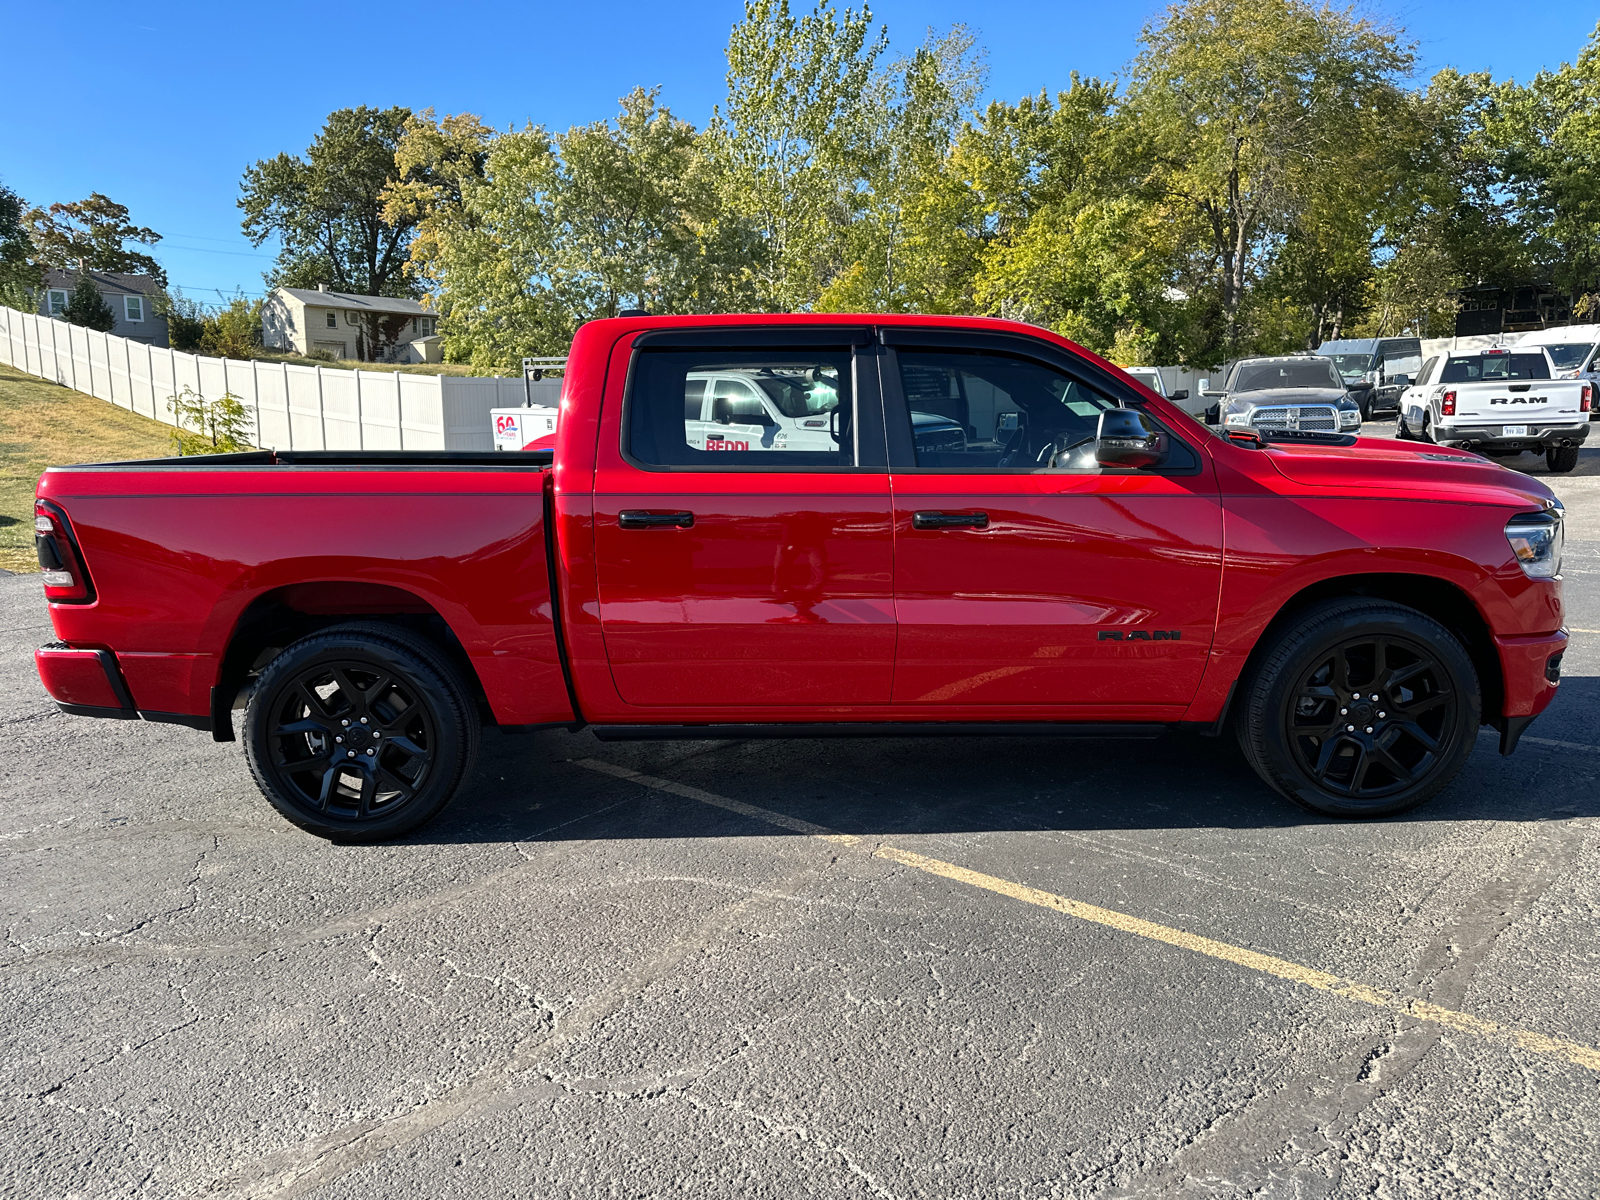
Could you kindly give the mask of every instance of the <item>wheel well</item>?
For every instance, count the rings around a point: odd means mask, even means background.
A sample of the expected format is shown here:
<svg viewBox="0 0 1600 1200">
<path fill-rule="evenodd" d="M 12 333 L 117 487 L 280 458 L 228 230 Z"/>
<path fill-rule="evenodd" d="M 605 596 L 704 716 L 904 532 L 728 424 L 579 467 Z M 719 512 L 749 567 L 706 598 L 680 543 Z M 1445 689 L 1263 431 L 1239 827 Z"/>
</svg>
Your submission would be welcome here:
<svg viewBox="0 0 1600 1200">
<path fill-rule="evenodd" d="M 489 713 L 487 701 L 477 673 L 457 636 L 437 610 L 415 594 L 394 586 L 359 582 L 327 581 L 289 585 L 256 596 L 241 615 L 226 648 L 212 700 L 213 736 L 220 741 L 233 741 L 231 711 L 240 692 L 283 648 L 313 633 L 353 620 L 396 625 L 430 641 L 457 666 L 483 714 Z"/>
<path fill-rule="evenodd" d="M 1312 604 L 1331 599 L 1362 597 L 1385 600 L 1411 607 L 1438 621 L 1460 641 L 1469 654 L 1479 678 L 1484 722 L 1498 725 L 1503 704 L 1504 688 L 1502 669 L 1489 626 L 1466 593 L 1454 585 L 1434 577 L 1403 574 L 1381 573 L 1335 577 L 1310 585 L 1289 599 L 1279 610 L 1254 646 L 1239 677 L 1244 680 L 1262 655 L 1268 652 L 1279 630 Z"/>
</svg>

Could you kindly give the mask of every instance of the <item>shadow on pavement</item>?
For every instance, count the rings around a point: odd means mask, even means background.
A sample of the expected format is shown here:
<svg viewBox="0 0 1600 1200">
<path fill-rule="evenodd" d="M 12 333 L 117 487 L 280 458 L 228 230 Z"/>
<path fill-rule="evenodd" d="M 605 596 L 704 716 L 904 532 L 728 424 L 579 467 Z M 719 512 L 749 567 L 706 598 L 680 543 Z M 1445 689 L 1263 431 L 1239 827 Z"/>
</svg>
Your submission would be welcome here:
<svg viewBox="0 0 1600 1200">
<path fill-rule="evenodd" d="M 506 736 L 488 733 L 475 780 L 447 812 L 411 840 L 421 843 L 765 836 L 784 832 L 764 822 L 578 766 L 582 759 L 596 759 L 773 810 L 820 826 L 864 836 L 1050 829 L 1109 830 L 1208 828 L 1264 829 L 1335 823 L 1277 796 L 1247 767 L 1231 737 L 1212 739 L 1177 732 L 1153 741 L 1023 738 L 877 739 L 600 743 L 586 732 Z M 1527 742 L 1509 759 L 1497 755 L 1497 736 L 1483 735 L 1457 779 L 1439 797 L 1393 821 L 1539 821 L 1600 815 L 1600 752 Z M 1588 718 L 1600 701 L 1600 678 L 1567 678 L 1552 709 L 1529 729 L 1529 736 L 1600 745 Z"/>
</svg>

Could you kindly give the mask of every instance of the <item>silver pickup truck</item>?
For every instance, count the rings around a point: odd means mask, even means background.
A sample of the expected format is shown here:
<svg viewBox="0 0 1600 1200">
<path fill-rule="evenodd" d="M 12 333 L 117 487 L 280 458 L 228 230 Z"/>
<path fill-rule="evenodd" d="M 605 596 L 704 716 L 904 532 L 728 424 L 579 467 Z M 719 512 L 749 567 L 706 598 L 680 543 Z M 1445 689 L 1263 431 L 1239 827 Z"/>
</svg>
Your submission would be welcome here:
<svg viewBox="0 0 1600 1200">
<path fill-rule="evenodd" d="M 1528 451 L 1544 453 L 1549 471 L 1566 472 L 1577 466 L 1579 447 L 1587 438 L 1596 384 L 1584 379 L 1558 379 L 1549 356 L 1543 347 L 1513 347 L 1442 353 L 1425 361 L 1418 378 L 1403 394 L 1396 435 L 1469 450 L 1493 457 L 1506 457 Z"/>
</svg>

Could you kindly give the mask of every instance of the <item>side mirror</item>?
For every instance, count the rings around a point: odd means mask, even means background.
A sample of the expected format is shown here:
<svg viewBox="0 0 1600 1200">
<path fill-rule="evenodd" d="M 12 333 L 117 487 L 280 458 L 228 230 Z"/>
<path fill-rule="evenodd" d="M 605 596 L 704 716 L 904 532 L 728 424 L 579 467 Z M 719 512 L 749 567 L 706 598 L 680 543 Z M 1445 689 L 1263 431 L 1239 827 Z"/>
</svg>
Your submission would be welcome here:
<svg viewBox="0 0 1600 1200">
<path fill-rule="evenodd" d="M 716 397 L 713 402 L 712 420 L 716 423 L 726 425 L 731 424 L 733 416 L 731 399 L 727 397 Z"/>
<path fill-rule="evenodd" d="M 1168 457 L 1167 437 L 1162 431 L 1149 429 L 1139 413 L 1125 409 L 1103 411 L 1100 416 L 1095 446 L 1096 461 L 1102 466 L 1136 468 L 1158 465 Z"/>
<path fill-rule="evenodd" d="M 1187 389 L 1180 389 L 1173 392 L 1167 397 L 1169 401 L 1176 402 L 1187 400 L 1190 394 Z"/>
<path fill-rule="evenodd" d="M 1391 386 L 1399 388 L 1406 388 L 1411 386 L 1411 378 L 1405 374 L 1398 374 L 1390 377 L 1389 382 Z"/>
<path fill-rule="evenodd" d="M 1209 398 L 1220 398 L 1226 395 L 1226 391 L 1213 389 L 1201 391 L 1203 396 Z"/>
</svg>

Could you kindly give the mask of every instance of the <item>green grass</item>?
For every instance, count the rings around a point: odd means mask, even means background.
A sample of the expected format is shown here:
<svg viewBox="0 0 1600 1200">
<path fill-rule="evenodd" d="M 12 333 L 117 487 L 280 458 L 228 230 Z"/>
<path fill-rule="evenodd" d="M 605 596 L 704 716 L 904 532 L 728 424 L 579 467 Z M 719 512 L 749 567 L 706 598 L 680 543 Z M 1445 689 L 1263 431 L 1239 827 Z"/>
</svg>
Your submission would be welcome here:
<svg viewBox="0 0 1600 1200">
<path fill-rule="evenodd" d="M 84 462 L 160 457 L 172 454 L 168 427 L 150 419 L 130 413 L 107 402 L 28 375 L 0 363 L 0 568 L 15 572 L 36 572 L 38 567 L 33 544 L 33 498 L 38 478 L 47 467 Z"/>
</svg>

